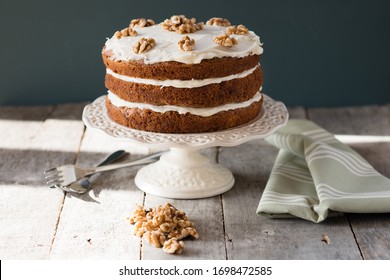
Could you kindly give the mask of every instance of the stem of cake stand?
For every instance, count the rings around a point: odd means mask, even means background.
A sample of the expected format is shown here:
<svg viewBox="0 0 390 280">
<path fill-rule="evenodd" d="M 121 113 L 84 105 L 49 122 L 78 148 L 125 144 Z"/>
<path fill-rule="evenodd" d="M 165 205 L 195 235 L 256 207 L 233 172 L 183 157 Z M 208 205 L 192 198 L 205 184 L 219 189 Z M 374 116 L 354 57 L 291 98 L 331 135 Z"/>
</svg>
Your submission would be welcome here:
<svg viewBox="0 0 390 280">
<path fill-rule="evenodd" d="M 150 194 L 169 198 L 184 199 L 193 199 L 209 197 L 221 194 L 231 189 L 234 184 L 234 178 L 231 172 L 226 168 L 218 164 L 214 163 L 207 157 L 203 155 L 197 149 L 174 148 L 170 148 L 170 151 L 162 155 L 159 161 L 145 166 L 139 170 L 135 178 L 135 184 L 143 191 Z"/>
</svg>

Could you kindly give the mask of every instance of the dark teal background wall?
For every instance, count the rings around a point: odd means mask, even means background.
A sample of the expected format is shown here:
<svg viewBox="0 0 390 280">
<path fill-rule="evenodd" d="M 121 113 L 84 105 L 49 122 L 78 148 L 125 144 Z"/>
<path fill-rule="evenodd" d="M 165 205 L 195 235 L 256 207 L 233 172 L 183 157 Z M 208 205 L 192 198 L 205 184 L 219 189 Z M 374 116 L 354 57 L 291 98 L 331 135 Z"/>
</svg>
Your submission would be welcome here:
<svg viewBox="0 0 390 280">
<path fill-rule="evenodd" d="M 0 0 L 0 104 L 54 104 L 62 102 L 91 101 L 105 93 L 104 82 L 105 71 L 100 55 L 106 37 L 112 36 L 115 31 L 127 26 L 132 18 L 146 17 L 160 22 L 174 14 L 183 14 L 204 21 L 214 16 L 226 17 L 234 24 L 244 24 L 259 35 L 264 43 L 264 52 L 261 62 L 265 75 L 264 92 L 290 105 L 333 106 L 384 103 L 390 103 L 390 1 L 344 0 L 317 1 L 311 0 L 279 1 L 250 1 L 246 0 L 226 1 L 197 0 L 165 1 L 140 0 L 136 1 L 65 0 Z"/>
</svg>

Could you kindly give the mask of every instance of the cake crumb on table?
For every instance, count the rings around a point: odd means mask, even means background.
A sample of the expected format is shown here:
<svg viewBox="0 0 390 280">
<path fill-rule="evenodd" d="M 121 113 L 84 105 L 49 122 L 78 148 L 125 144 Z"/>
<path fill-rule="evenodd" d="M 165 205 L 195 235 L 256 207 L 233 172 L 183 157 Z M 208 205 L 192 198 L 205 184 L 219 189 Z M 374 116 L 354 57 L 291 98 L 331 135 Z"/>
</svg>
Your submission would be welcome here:
<svg viewBox="0 0 390 280">
<path fill-rule="evenodd" d="M 330 241 L 330 237 L 329 239 L 328 235 L 323 234 L 321 240 L 322 241 L 326 243 L 328 246 L 331 242 Z"/>
</svg>

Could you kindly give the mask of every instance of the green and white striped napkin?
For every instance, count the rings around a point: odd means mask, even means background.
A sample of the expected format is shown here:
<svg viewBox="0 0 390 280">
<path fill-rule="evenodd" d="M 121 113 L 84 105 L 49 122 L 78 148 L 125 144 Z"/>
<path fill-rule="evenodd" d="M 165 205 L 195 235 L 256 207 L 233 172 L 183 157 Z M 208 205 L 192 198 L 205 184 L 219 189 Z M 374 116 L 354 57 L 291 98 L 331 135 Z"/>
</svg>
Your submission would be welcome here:
<svg viewBox="0 0 390 280">
<path fill-rule="evenodd" d="M 365 160 L 357 153 L 349 147 L 337 140 L 332 134 L 310 121 L 298 120 L 289 120 L 288 124 L 266 139 L 270 143 L 281 148 L 258 206 L 257 213 L 273 217 L 290 217 L 295 216 L 315 222 L 321 222 L 330 215 L 339 214 L 343 212 L 356 213 L 379 213 L 390 212 L 390 180 L 379 173 Z"/>
</svg>

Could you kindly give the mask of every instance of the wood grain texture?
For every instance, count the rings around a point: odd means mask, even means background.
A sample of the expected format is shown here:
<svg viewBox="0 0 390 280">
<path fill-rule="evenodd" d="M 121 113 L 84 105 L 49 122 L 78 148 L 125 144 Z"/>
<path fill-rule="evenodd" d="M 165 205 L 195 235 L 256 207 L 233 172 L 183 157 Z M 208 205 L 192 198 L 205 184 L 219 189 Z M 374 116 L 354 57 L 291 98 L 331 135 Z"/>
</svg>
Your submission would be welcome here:
<svg viewBox="0 0 390 280">
<path fill-rule="evenodd" d="M 289 119 L 300 119 L 298 118 L 304 119 L 306 118 L 307 110 L 305 108 L 297 106 L 298 107 L 289 107 L 287 108 L 289 113 Z"/>
<path fill-rule="evenodd" d="M 390 213 L 384 213 L 382 214 L 348 214 L 348 218 L 350 221 L 352 228 L 354 232 L 361 251 L 361 253 L 364 259 L 377 260 L 390 260 Z"/>
<path fill-rule="evenodd" d="M 0 106 L 0 120 L 28 121 L 26 122 L 36 121 L 43 122 L 53 111 L 57 107 L 53 106 Z"/>
<path fill-rule="evenodd" d="M 43 181 L 43 171 L 53 166 L 70 162 L 74 162 L 84 129 L 82 122 L 73 120 L 75 115 L 81 112 L 83 105 L 78 104 L 74 105 L 62 105 L 55 107 L 18 107 L 1 110 L 0 128 L 2 136 L 7 134 L 7 138 L 0 138 L 0 229 L 0 256 L 4 259 L 48 259 L 53 236 L 64 196 L 63 192 L 53 189 L 49 189 Z M 56 119 L 60 114 L 62 119 L 59 123 Z"/>
<path fill-rule="evenodd" d="M 253 141 L 239 147 L 222 149 L 219 161 L 232 170 L 237 182 L 233 190 L 223 195 L 224 218 L 227 241 L 228 259 L 359 259 L 360 255 L 348 223 L 345 217 L 332 218 L 321 224 L 315 224 L 299 219 L 270 219 L 256 214 L 256 210 L 273 165 L 277 153 L 277 149 L 262 141 Z M 321 241 L 323 233 L 328 235 L 332 243 L 328 245 Z"/>
<path fill-rule="evenodd" d="M 151 148 L 146 145 L 129 142 L 128 140 L 124 139 L 114 139 L 100 131 L 95 129 L 91 129 L 87 128 L 83 138 L 83 143 L 88 143 L 88 145 L 84 144 L 82 148 L 84 153 L 86 152 L 106 154 L 110 153 L 116 150 L 124 150 L 132 154 L 136 154 L 140 155 L 144 154 L 148 154 L 157 150 Z"/>
<path fill-rule="evenodd" d="M 390 104 L 381 106 L 377 105 L 353 107 L 329 108 L 308 108 L 308 118 L 328 130 L 334 134 L 343 134 L 366 135 L 383 135 L 383 133 L 390 131 Z"/>
<path fill-rule="evenodd" d="M 178 200 L 162 198 L 150 195 L 146 195 L 145 203 L 146 207 L 155 207 L 169 202 L 177 208 L 185 211 L 190 220 L 195 223 L 195 227 L 199 234 L 200 238 L 195 240 L 187 239 L 183 240 L 185 244 L 185 247 L 181 255 L 173 255 L 164 253 L 162 249 L 155 248 L 144 240 L 142 242 L 142 259 L 167 259 L 171 260 L 184 259 L 226 259 L 224 236 L 223 231 L 223 218 L 221 206 L 221 202 L 219 196 L 196 200 Z"/>
<path fill-rule="evenodd" d="M 348 135 L 356 135 L 355 139 L 356 143 L 349 145 L 360 154 L 376 169 L 385 176 L 390 178 L 390 141 L 381 141 L 380 136 L 390 136 L 390 105 L 376 106 L 368 106 L 330 109 L 330 108 L 309 109 L 309 118 L 333 133 Z M 389 214 L 351 214 L 347 215 L 364 259 L 390 259 L 390 223 Z M 366 142 L 358 136 L 373 135 L 379 136 L 378 139 L 371 142 Z M 358 142 L 360 138 L 363 142 Z"/>
<path fill-rule="evenodd" d="M 256 214 L 256 210 L 276 157 L 278 150 L 263 140 L 257 140 L 232 148 L 222 148 L 220 154 L 219 161 L 233 171 L 236 181 L 234 188 L 229 192 L 223 195 L 223 203 L 228 259 L 360 259 L 360 255 L 348 223 L 345 217 L 333 218 L 321 224 L 315 224 L 299 219 L 270 219 Z M 303 108 L 290 109 L 290 118 L 305 116 Z M 329 235 L 332 244 L 328 245 L 321 240 L 323 234 Z"/>
<path fill-rule="evenodd" d="M 131 216 L 132 212 L 137 204 L 143 204 L 144 193 L 134 185 L 134 178 L 139 167 L 132 167 L 106 172 L 93 177 L 92 188 L 88 193 L 80 195 L 67 193 L 50 256 L 51 259 L 92 259 L 140 259 L 140 244 L 139 239 L 132 235 L 132 230 L 126 218 Z M 98 163 L 110 152 L 119 149 L 114 143 L 109 144 L 104 137 L 96 138 L 90 136 L 88 129 L 82 142 L 77 163 L 82 166 L 92 166 Z M 137 159 L 141 155 L 133 154 L 123 160 Z M 103 145 L 105 152 L 98 152 Z"/>
<path fill-rule="evenodd" d="M 390 223 L 389 214 L 348 214 L 344 217 L 330 218 L 319 225 L 298 219 L 270 219 L 255 214 L 256 209 L 276 157 L 277 149 L 262 140 L 256 140 L 231 148 L 210 148 L 202 151 L 208 156 L 217 160 L 232 171 L 236 180 L 235 188 L 221 196 L 197 200 L 175 200 L 146 195 L 135 186 L 134 177 L 139 167 L 126 168 L 95 176 L 93 182 L 93 188 L 87 195 L 67 195 L 56 189 L 47 188 L 42 178 L 42 171 L 57 165 L 76 162 L 82 165 L 93 165 L 103 159 L 108 153 L 118 149 L 125 149 L 133 154 L 128 157 L 133 159 L 156 150 L 144 146 L 115 141 L 89 130 L 84 131 L 81 115 L 84 104 L 66 104 L 58 106 L 0 107 L 0 133 L 8 137 L 0 137 L 0 255 L 2 259 L 171 259 L 175 260 L 188 259 L 361 259 L 390 259 Z M 195 224 L 201 238 L 185 241 L 186 247 L 182 255 L 168 255 L 132 235 L 132 227 L 126 220 L 138 204 L 154 207 L 167 201 L 184 210 Z M 319 108 L 305 110 L 301 107 L 289 108 L 290 118 L 303 118 L 307 116 L 331 132 L 337 134 L 390 136 L 390 105 L 339 108 Z M 390 143 L 386 141 L 358 143 L 350 145 L 370 162 L 377 170 L 386 176 L 390 177 Z M 323 233 L 331 239 L 329 245 L 321 241 Z"/>
</svg>

